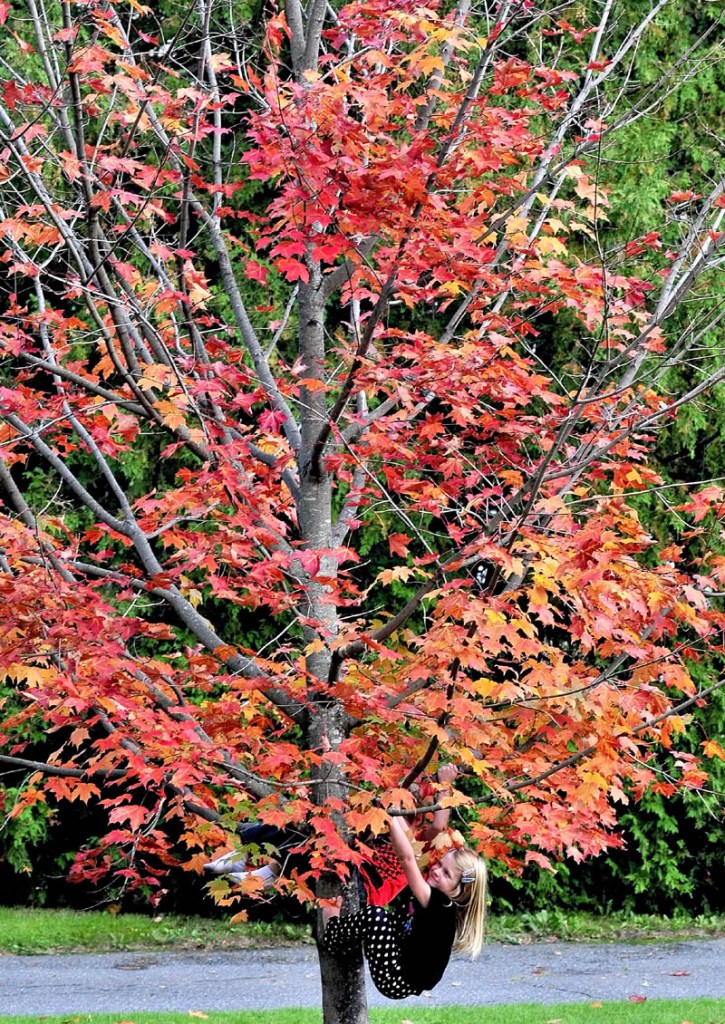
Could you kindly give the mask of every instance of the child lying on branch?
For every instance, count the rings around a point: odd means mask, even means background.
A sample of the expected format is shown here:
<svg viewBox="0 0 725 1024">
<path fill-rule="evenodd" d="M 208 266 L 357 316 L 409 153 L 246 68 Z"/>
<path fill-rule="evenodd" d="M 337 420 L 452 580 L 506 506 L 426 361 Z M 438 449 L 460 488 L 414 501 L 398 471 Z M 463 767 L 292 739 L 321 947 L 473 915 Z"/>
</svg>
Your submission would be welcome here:
<svg viewBox="0 0 725 1024">
<path fill-rule="evenodd" d="M 271 887 L 290 860 L 290 851 L 304 842 L 305 836 L 300 832 L 257 823 L 243 823 L 237 830 L 242 845 L 269 848 L 271 855 L 269 862 L 257 868 L 249 868 L 247 858 L 235 850 L 225 853 L 204 865 L 204 870 L 213 875 L 222 875 L 241 885 L 248 878 L 260 880 L 263 887 Z M 393 900 L 407 885 L 407 879 L 387 837 L 370 837 L 364 842 L 369 854 L 360 866 L 361 900 L 371 905 L 384 906 Z M 429 823 L 424 823 L 421 816 L 415 819 L 411 826 L 417 842 L 428 844 L 447 829 L 449 820 L 449 809 L 440 809 L 434 813 Z M 416 788 L 418 795 L 425 799 L 445 796 L 458 775 L 456 765 L 446 764 L 439 767 L 436 777 L 440 788 L 435 789 L 426 781 Z"/>
<path fill-rule="evenodd" d="M 454 949 L 477 957 L 482 947 L 486 905 L 487 872 L 485 861 L 468 847 L 457 846 L 440 855 L 440 851 L 433 851 L 430 865 L 424 873 L 415 855 L 411 837 L 427 843 L 444 831 L 448 823 L 448 810 L 436 811 L 430 824 L 412 831 L 402 817 L 388 817 L 389 841 L 373 840 L 368 847 L 372 855 L 360 867 L 362 909 L 348 916 L 340 917 L 340 902 L 322 908 L 323 931 L 320 944 L 335 955 L 358 949 L 367 957 L 373 982 L 383 996 L 397 1000 L 433 988 L 440 981 Z M 250 876 L 260 878 L 263 884 L 273 884 L 287 855 L 305 839 L 298 833 L 258 824 L 241 825 L 238 831 L 243 843 L 274 846 L 275 858 L 260 868 L 247 870 L 246 863 L 236 852 L 223 855 L 205 866 L 210 873 L 227 875 L 240 883 Z M 454 765 L 445 765 L 438 769 L 438 784 L 450 786 L 458 773 Z M 384 908 L 402 890 L 406 890 L 393 907 Z"/>
</svg>

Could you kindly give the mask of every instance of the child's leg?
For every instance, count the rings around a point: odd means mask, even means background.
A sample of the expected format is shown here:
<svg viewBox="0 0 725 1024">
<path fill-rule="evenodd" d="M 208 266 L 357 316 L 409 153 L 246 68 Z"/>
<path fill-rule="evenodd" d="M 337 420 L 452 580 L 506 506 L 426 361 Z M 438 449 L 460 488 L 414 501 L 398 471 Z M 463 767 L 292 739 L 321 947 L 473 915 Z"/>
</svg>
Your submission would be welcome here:
<svg viewBox="0 0 725 1024">
<path fill-rule="evenodd" d="M 272 863 L 247 871 L 247 855 L 236 850 L 226 853 L 204 865 L 204 870 L 211 874 L 228 876 L 238 883 L 242 882 L 249 873 L 262 879 L 265 885 L 272 885 L 280 872 L 280 867 L 285 866 L 290 858 L 289 849 L 298 845 L 304 840 L 304 836 L 296 830 L 284 829 L 258 822 L 243 823 L 237 827 L 237 833 L 242 845 L 274 848 L 269 854 L 273 859 Z"/>
<path fill-rule="evenodd" d="M 239 882 L 243 879 L 248 860 L 247 855 L 236 850 L 232 850 L 212 860 L 204 865 L 204 870 L 211 874 L 230 876 L 234 881 Z M 285 835 L 283 831 L 260 823 L 252 822 L 240 824 L 237 828 L 237 833 L 242 843 L 246 845 L 256 844 L 260 846 L 265 843 L 278 846 L 279 842 Z"/>
<path fill-rule="evenodd" d="M 331 952 L 336 953 L 346 952 L 361 947 L 365 928 L 364 916 L 363 911 L 368 909 L 364 907 L 357 913 L 343 917 L 339 916 L 339 909 L 323 910 L 324 933 L 321 942 L 324 947 Z M 331 912 L 335 916 L 328 916 Z"/>
<path fill-rule="evenodd" d="M 373 983 L 381 994 L 390 999 L 402 999 L 414 993 L 402 974 L 400 965 L 403 933 L 403 921 L 402 917 L 378 907 L 371 906 L 367 908 L 370 912 L 370 920 L 364 941 L 364 949 Z"/>
<path fill-rule="evenodd" d="M 402 920 L 380 907 L 367 905 L 355 914 L 344 917 L 334 917 L 327 923 L 322 943 L 331 952 L 339 954 L 361 946 L 367 959 L 373 983 L 382 994 L 391 999 L 400 999 L 413 994 L 410 984 L 402 977 L 400 969 L 400 954 L 402 938 Z"/>
</svg>

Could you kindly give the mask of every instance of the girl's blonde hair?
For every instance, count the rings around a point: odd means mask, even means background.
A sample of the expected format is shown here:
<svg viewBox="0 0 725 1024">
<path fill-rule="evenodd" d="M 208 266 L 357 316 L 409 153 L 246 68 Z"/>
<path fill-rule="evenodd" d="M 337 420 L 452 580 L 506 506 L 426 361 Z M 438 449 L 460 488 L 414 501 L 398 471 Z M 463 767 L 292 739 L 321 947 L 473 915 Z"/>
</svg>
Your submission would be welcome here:
<svg viewBox="0 0 725 1024">
<path fill-rule="evenodd" d="M 461 873 L 460 891 L 452 897 L 459 910 L 454 947 L 455 951 L 468 953 L 472 959 L 480 954 L 483 944 L 487 897 L 487 868 L 485 860 L 468 847 L 454 850 L 454 863 Z"/>
</svg>

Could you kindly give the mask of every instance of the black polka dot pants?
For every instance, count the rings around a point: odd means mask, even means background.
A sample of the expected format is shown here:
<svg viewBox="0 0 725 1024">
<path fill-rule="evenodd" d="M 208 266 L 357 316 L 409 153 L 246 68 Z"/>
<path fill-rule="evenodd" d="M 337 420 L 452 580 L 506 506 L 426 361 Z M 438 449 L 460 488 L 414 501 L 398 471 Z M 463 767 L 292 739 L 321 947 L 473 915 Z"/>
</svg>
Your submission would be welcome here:
<svg viewBox="0 0 725 1024">
<path fill-rule="evenodd" d="M 401 973 L 400 963 L 402 942 L 406 917 L 376 906 L 366 905 L 358 912 L 352 915 L 330 919 L 324 933 L 323 944 L 331 953 L 340 953 L 361 947 L 367 960 L 374 985 L 382 995 L 390 999 L 400 999 L 416 994 Z"/>
</svg>

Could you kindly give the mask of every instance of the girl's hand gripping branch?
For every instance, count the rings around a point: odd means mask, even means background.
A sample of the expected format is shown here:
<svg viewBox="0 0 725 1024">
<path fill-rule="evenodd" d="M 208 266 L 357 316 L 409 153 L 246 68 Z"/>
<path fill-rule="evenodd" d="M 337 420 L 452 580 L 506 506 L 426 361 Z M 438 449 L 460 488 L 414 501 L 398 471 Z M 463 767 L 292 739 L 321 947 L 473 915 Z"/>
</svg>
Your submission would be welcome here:
<svg viewBox="0 0 725 1024">
<path fill-rule="evenodd" d="M 430 823 L 420 831 L 418 838 L 424 842 L 432 842 L 437 836 L 448 828 L 450 813 L 450 808 L 441 808 L 433 813 Z M 437 796 L 437 802 L 449 794 L 454 783 L 459 773 L 457 767 L 452 763 L 441 765 L 438 769 L 436 777 L 438 783 L 442 787 Z"/>
<path fill-rule="evenodd" d="M 442 785 L 450 787 L 458 776 L 458 770 L 455 764 L 451 763 L 440 765 L 437 772 L 437 781 Z"/>
</svg>

